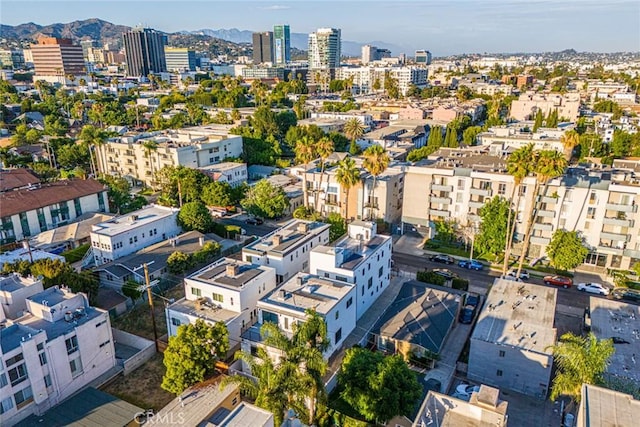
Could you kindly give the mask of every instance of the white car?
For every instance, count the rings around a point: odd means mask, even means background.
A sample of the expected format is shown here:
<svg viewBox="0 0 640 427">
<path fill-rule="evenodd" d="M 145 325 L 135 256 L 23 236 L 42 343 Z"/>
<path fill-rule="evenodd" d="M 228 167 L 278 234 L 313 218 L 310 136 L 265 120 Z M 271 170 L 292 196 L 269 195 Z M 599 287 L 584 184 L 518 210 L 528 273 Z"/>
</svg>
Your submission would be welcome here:
<svg viewBox="0 0 640 427">
<path fill-rule="evenodd" d="M 610 291 L 609 289 L 601 284 L 597 283 L 579 283 L 577 287 L 579 291 L 597 294 L 605 296 L 609 295 Z"/>
<path fill-rule="evenodd" d="M 530 275 L 528 271 L 526 270 L 521 270 L 519 278 L 522 280 L 528 280 L 530 277 Z M 512 269 L 506 274 L 509 276 L 514 278 L 516 277 L 517 269 Z"/>
<path fill-rule="evenodd" d="M 456 387 L 456 389 L 455 393 L 459 395 L 465 395 L 469 396 L 473 393 L 475 392 L 479 392 L 480 387 L 478 386 L 474 386 L 467 384 L 461 384 Z"/>
</svg>

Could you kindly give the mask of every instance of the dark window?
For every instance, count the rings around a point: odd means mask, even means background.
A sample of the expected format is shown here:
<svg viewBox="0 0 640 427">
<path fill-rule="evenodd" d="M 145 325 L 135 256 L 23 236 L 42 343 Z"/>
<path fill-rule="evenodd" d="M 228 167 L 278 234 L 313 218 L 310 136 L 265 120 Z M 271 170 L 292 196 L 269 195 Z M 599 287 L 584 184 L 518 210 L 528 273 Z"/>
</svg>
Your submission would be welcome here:
<svg viewBox="0 0 640 427">
<path fill-rule="evenodd" d="M 335 338 L 334 343 L 338 343 L 341 339 L 342 333 L 341 327 L 335 334 Z"/>
<path fill-rule="evenodd" d="M 372 278 L 369 278 L 368 283 L 367 289 L 370 289 L 372 286 Z"/>
<path fill-rule="evenodd" d="M 277 314 L 264 310 L 262 312 L 263 321 L 264 323 L 269 322 L 273 323 L 277 325 L 279 322 L 278 320 L 279 318 Z"/>
<path fill-rule="evenodd" d="M 499 352 L 499 357 L 505 357 L 505 351 L 501 350 Z"/>
<path fill-rule="evenodd" d="M 352 305 L 353 301 L 353 298 L 351 297 L 347 300 L 346 307 L 348 308 Z"/>
<path fill-rule="evenodd" d="M 65 340 L 66 347 L 67 349 L 67 353 L 70 354 L 78 350 L 78 347 L 77 336 L 74 336 L 70 338 Z"/>
<path fill-rule="evenodd" d="M 497 375 L 499 377 L 501 377 L 503 375 L 503 371 L 501 370 L 497 370 L 496 376 Z"/>
</svg>

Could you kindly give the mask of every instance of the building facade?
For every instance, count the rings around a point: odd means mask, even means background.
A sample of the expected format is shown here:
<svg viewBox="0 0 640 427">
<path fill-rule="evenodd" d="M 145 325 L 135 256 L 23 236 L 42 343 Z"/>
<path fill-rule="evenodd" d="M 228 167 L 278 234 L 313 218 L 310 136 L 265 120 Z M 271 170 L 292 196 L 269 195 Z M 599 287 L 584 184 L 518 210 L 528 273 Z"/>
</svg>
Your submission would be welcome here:
<svg viewBox="0 0 640 427">
<path fill-rule="evenodd" d="M 87 74 L 85 63 L 81 46 L 73 44 L 71 40 L 67 39 L 47 37 L 38 38 L 38 44 L 32 45 L 31 50 L 37 79 L 37 77 L 57 76 L 66 78 L 67 75 L 82 76 Z"/>
<path fill-rule="evenodd" d="M 340 67 L 336 72 L 336 79 L 353 79 L 352 93 L 357 94 L 366 94 L 374 92 L 374 84 L 378 81 L 380 88 L 384 88 L 384 81 L 387 76 L 393 77 L 398 83 L 398 88 L 401 94 L 405 95 L 411 86 L 424 87 L 427 83 L 428 69 L 414 66 L 412 67 L 406 67 Z"/>
<path fill-rule="evenodd" d="M 22 50 L 14 49 L 4 49 L 0 51 L 0 68 L 6 68 L 16 70 L 24 69 L 26 65 L 24 55 Z"/>
<path fill-rule="evenodd" d="M 166 63 L 166 70 L 172 72 L 196 71 L 196 56 L 195 51 L 185 48 L 164 47 L 164 51 Z"/>
<path fill-rule="evenodd" d="M 513 101 L 511 105 L 510 116 L 519 121 L 534 119 L 537 111 L 541 111 L 546 117 L 552 110 L 558 110 L 558 118 L 564 118 L 571 122 L 575 122 L 579 116 L 580 96 L 578 93 L 569 93 L 564 95 L 555 93 L 539 94 L 528 92 L 520 95 L 519 99 Z"/>
<path fill-rule="evenodd" d="M 316 69 L 323 70 L 335 69 L 340 67 L 341 53 L 341 30 L 332 28 L 319 28 L 316 32 L 309 34 L 309 40 L 308 47 L 309 55 L 309 69 L 314 70 Z"/>
<path fill-rule="evenodd" d="M 166 36 L 160 32 L 147 28 L 135 28 L 132 30 L 124 33 L 123 37 L 128 75 L 136 77 L 144 76 L 145 77 L 152 73 L 167 72 L 167 67 L 164 47 L 166 44 Z"/>
<path fill-rule="evenodd" d="M 283 65 L 289 63 L 291 60 L 290 52 L 291 48 L 291 42 L 290 29 L 289 25 L 275 25 L 273 33 L 273 43 L 274 51 L 273 62 L 278 65 Z"/>
<path fill-rule="evenodd" d="M 253 51 L 253 64 L 274 63 L 274 36 L 273 32 L 252 33 Z"/>
<path fill-rule="evenodd" d="M 232 187 L 237 187 L 246 182 L 248 178 L 247 171 L 247 167 L 246 163 L 226 162 L 199 168 L 199 170 L 211 177 L 215 182 L 226 182 Z"/>
<path fill-rule="evenodd" d="M 423 65 L 431 65 L 432 55 L 428 50 L 416 50 L 415 53 L 414 59 L 416 64 Z"/>
<path fill-rule="evenodd" d="M 6 276 L 0 276 L 0 322 L 9 319 L 15 319 L 22 316 L 27 307 L 26 302 L 27 298 L 44 291 L 42 280 L 31 276 L 23 277 L 17 273 L 13 273 Z"/>
</svg>

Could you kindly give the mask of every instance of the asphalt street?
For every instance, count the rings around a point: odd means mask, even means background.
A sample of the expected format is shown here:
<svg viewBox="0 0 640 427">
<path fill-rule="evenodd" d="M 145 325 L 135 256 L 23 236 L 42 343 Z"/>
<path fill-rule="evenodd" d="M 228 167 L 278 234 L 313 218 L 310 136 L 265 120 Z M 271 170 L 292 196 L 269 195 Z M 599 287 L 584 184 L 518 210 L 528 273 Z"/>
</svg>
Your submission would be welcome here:
<svg viewBox="0 0 640 427">
<path fill-rule="evenodd" d="M 273 231 L 277 228 L 266 223 L 259 225 L 253 225 L 247 224 L 245 220 L 238 218 L 224 218 L 220 219 L 216 219 L 216 221 L 224 224 L 233 225 L 237 225 L 246 230 L 246 234 L 250 236 L 253 235 L 260 237 L 268 234 Z"/>
</svg>

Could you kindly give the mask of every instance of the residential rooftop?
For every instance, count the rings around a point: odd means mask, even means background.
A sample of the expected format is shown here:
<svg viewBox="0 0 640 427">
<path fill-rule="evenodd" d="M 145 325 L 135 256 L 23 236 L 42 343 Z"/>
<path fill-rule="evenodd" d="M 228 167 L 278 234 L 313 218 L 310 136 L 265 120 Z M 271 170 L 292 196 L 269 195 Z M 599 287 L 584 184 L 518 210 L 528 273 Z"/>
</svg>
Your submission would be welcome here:
<svg viewBox="0 0 640 427">
<path fill-rule="evenodd" d="M 29 170 L 24 168 L 15 168 L 17 169 L 1 170 L 0 173 L 0 193 L 16 189 L 18 188 L 29 187 L 40 182 L 39 178 Z"/>
<path fill-rule="evenodd" d="M 61 256 L 38 249 L 33 249 L 19 248 L 14 250 L 5 252 L 0 254 L 0 270 L 5 263 L 11 263 L 22 260 L 27 261 L 34 261 L 42 259 L 48 259 L 59 260 L 65 263 L 65 258 Z"/>
<path fill-rule="evenodd" d="M 190 275 L 187 279 L 207 284 L 225 287 L 233 289 L 241 288 L 260 275 L 269 271 L 270 267 L 262 266 L 243 261 L 230 258 L 223 258 Z"/>
<path fill-rule="evenodd" d="M 348 235 L 339 240 L 330 246 L 316 246 L 313 251 L 330 255 L 334 255 L 336 260 L 336 267 L 348 270 L 353 270 L 357 269 L 359 265 L 365 261 L 381 246 L 391 239 L 391 236 L 375 235 L 368 240 L 361 239 L 357 239 Z M 356 225 L 360 223 L 368 224 L 362 221 L 354 221 L 349 225 Z"/>
<path fill-rule="evenodd" d="M 186 298 L 182 298 L 169 306 L 168 309 L 173 311 L 200 318 L 201 319 L 216 322 L 220 321 L 226 324 L 238 316 L 239 316 L 239 313 L 221 308 L 214 304 L 205 302 L 199 302 L 196 300 L 187 300 Z"/>
<path fill-rule="evenodd" d="M 520 282 L 509 281 L 502 279 L 495 279 L 479 317 L 471 339 L 520 348 L 544 354 L 550 354 L 549 347 L 555 344 L 557 331 L 554 327 L 555 312 L 557 295 L 557 289 Z"/>
<path fill-rule="evenodd" d="M 268 424 L 270 420 L 273 425 L 273 413 L 246 402 L 241 402 L 217 427 L 240 427 L 253 426 L 260 427 Z"/>
<path fill-rule="evenodd" d="M 304 273 L 297 273 L 296 275 L 275 289 L 270 293 L 259 301 L 258 305 L 263 307 L 268 304 L 304 313 L 308 309 L 313 309 L 320 314 L 327 314 L 337 304 L 352 291 L 353 285 L 343 282 Z"/>
<path fill-rule="evenodd" d="M 633 380 L 640 388 L 640 306 L 632 304 L 600 298 L 590 298 L 591 329 L 598 339 L 619 338 L 628 343 L 614 344 L 615 352 L 611 357 L 607 372 L 612 375 Z"/>
<path fill-rule="evenodd" d="M 93 225 L 106 221 L 114 217 L 114 214 L 104 213 L 88 213 L 76 218 L 73 223 L 42 232 L 31 238 L 31 244 L 37 247 L 46 248 L 61 243 L 72 241 L 77 241 L 85 238 L 89 238 L 91 230 Z"/>
<path fill-rule="evenodd" d="M 280 228 L 249 245 L 243 248 L 243 253 L 262 255 L 268 254 L 282 257 L 309 241 L 319 236 L 330 228 L 329 224 L 295 219 Z"/>
<path fill-rule="evenodd" d="M 177 209 L 155 205 L 150 205 L 141 209 L 92 226 L 92 233 L 108 236 L 114 236 L 138 227 L 142 227 L 164 218 L 174 215 L 179 211 Z"/>
<path fill-rule="evenodd" d="M 36 278 L 30 277 L 23 277 L 17 273 L 13 273 L 6 276 L 0 276 L 0 292 L 4 292 L 11 293 L 16 291 L 20 289 L 26 288 L 40 282 Z"/>
<path fill-rule="evenodd" d="M 582 395 L 578 415 L 578 426 L 583 427 L 618 426 L 628 426 L 637 425 L 638 419 L 640 415 L 640 401 L 633 398 L 633 396 L 605 388 L 587 384 L 583 384 L 582 389 Z"/>
<path fill-rule="evenodd" d="M 32 338 L 40 332 L 39 330 L 10 321 L 5 325 L 0 326 L 0 348 L 4 354 L 5 354 L 19 347 L 21 342 L 25 341 Z"/>
<path fill-rule="evenodd" d="M 200 167 L 197 169 L 207 172 L 222 172 L 235 169 L 239 167 L 246 166 L 246 163 L 230 162 L 222 162 L 216 164 L 205 166 Z"/>
</svg>

